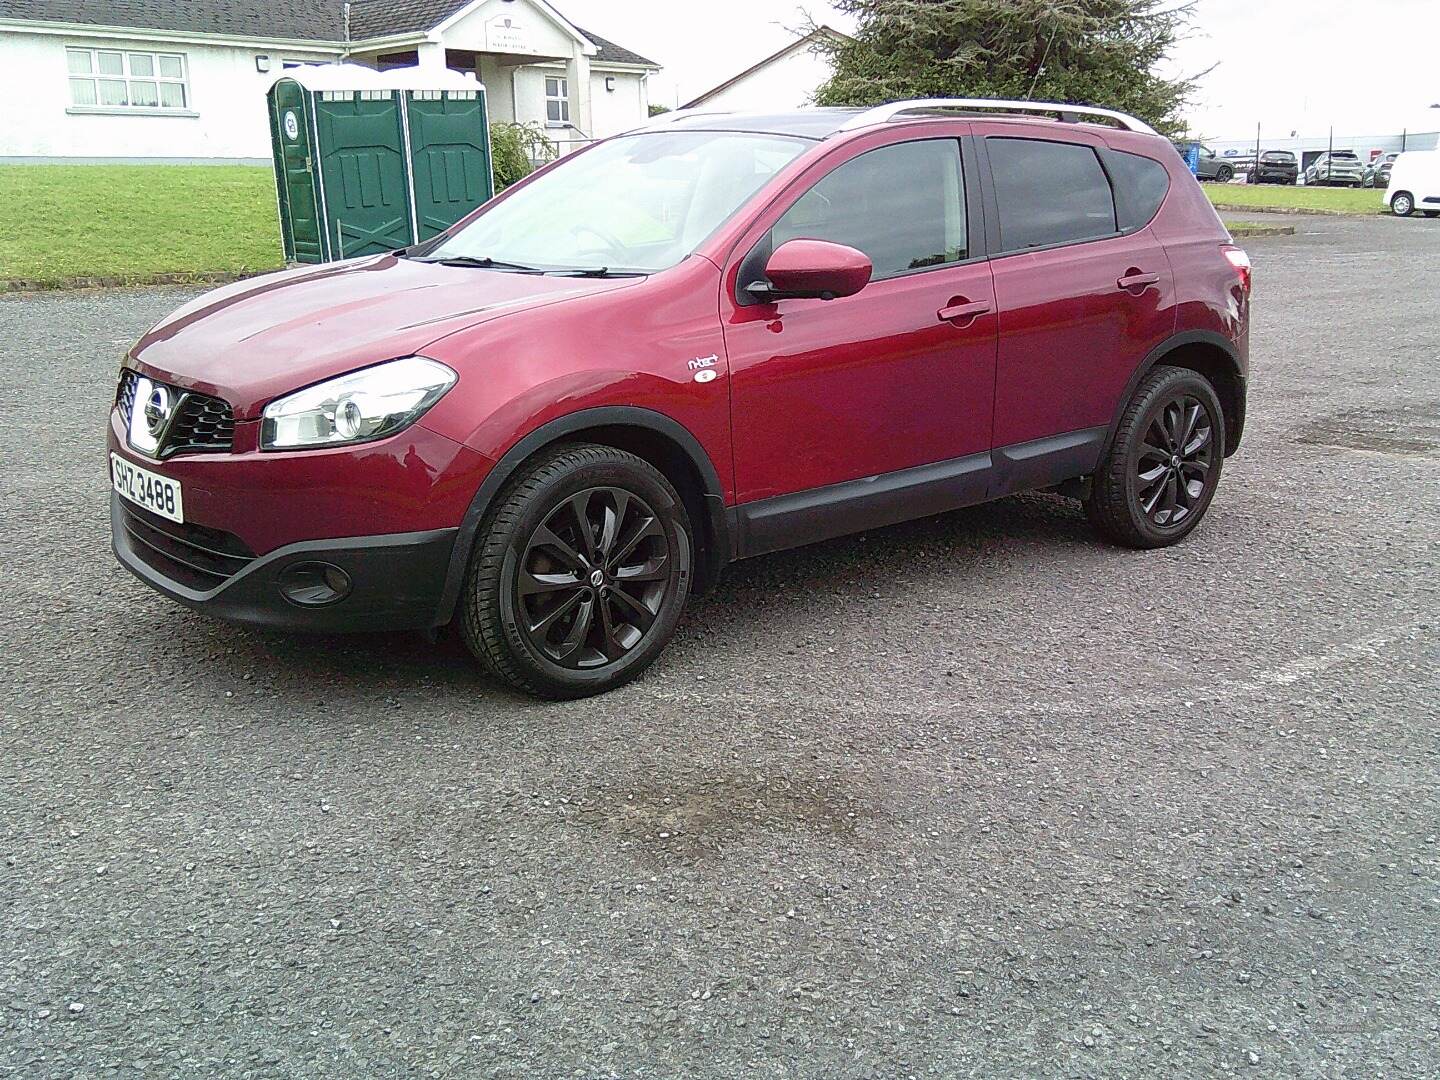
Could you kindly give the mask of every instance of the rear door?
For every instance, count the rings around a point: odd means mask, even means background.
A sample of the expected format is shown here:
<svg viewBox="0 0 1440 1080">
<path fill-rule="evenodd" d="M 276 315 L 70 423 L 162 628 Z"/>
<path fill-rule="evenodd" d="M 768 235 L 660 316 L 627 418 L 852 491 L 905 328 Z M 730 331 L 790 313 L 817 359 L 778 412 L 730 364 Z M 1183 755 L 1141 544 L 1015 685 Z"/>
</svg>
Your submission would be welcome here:
<svg viewBox="0 0 1440 1080">
<path fill-rule="evenodd" d="M 1149 352 L 1173 333 L 1176 320 L 1174 283 L 1168 257 L 1147 225 L 1160 201 L 1154 198 L 1142 225 L 1127 198 L 1118 206 L 1107 165 L 1113 153 L 1096 134 L 1077 130 L 1073 134 L 1028 126 L 976 123 L 992 181 L 988 195 L 993 201 L 992 264 L 999 321 L 994 446 L 1007 447 L 1075 432 L 1078 446 L 1088 439 L 1098 446 L 1134 371 Z M 1168 180 L 1158 161 L 1148 163 L 1160 176 L 1159 199 Z M 1108 168 L 1131 167 L 1117 159 Z M 1132 164 L 1143 172 L 1145 158 Z"/>
</svg>

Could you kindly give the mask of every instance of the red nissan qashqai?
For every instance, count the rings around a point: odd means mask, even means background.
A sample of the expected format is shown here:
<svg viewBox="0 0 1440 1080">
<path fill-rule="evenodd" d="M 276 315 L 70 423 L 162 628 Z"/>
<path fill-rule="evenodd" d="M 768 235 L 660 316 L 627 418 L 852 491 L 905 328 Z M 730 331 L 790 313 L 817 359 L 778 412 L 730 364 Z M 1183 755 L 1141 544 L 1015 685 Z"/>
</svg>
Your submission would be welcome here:
<svg viewBox="0 0 1440 1080">
<path fill-rule="evenodd" d="M 552 699 L 594 694 L 636 677 L 667 644 L 691 591 L 711 584 L 730 561 L 1043 487 L 1080 498 L 1102 534 L 1135 548 L 1175 544 L 1202 519 L 1245 420 L 1250 265 L 1169 143 L 1136 119 L 1104 110 L 1028 103 L 950 100 L 766 115 L 682 113 L 561 158 L 435 238 L 402 251 L 282 272 L 218 289 L 190 302 L 148 332 L 125 359 L 109 430 L 114 551 L 137 577 L 181 603 L 240 623 L 313 631 L 427 629 L 454 621 L 487 669 L 516 687 Z"/>
</svg>

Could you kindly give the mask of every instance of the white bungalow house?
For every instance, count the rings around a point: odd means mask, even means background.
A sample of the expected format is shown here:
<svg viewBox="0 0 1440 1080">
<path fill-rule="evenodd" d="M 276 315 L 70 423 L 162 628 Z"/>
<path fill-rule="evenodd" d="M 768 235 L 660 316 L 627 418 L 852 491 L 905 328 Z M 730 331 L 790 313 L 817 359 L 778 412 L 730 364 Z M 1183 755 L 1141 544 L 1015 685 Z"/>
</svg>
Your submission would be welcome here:
<svg viewBox="0 0 1440 1080">
<path fill-rule="evenodd" d="M 268 161 L 271 147 L 264 94 L 277 73 L 288 66 L 346 61 L 383 69 L 409 65 L 473 73 L 486 87 L 491 120 L 539 121 L 563 148 L 640 125 L 648 115 L 647 78 L 659 65 L 574 24 L 543 0 L 0 0 L 0 67 L 6 104 L 0 115 L 0 160 Z"/>
<path fill-rule="evenodd" d="M 742 111 L 759 111 L 798 108 L 813 104 L 815 93 L 833 73 L 832 65 L 823 48 L 827 43 L 851 40 L 844 33 L 827 26 L 820 26 L 684 104 L 680 108 L 706 108 Z"/>
</svg>

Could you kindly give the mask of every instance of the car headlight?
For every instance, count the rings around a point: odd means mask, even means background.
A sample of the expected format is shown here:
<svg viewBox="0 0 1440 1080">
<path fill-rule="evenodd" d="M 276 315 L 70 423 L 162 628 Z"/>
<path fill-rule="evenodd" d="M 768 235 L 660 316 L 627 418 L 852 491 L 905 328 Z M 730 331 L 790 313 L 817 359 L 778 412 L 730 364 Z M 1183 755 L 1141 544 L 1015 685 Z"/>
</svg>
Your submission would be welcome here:
<svg viewBox="0 0 1440 1080">
<path fill-rule="evenodd" d="M 320 383 L 271 402 L 262 412 L 261 449 L 290 449 L 355 444 L 388 437 L 408 427 L 440 399 L 458 380 L 451 368 L 427 358 L 413 356 L 386 362 Z"/>
</svg>

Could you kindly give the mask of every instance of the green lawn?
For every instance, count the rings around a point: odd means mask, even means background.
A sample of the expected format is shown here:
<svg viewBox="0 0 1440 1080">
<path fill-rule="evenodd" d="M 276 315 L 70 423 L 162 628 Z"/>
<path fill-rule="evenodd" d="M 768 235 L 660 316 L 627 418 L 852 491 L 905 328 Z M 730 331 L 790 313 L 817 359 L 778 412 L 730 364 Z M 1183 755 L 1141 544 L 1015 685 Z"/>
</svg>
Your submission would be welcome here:
<svg viewBox="0 0 1440 1080">
<path fill-rule="evenodd" d="M 283 263 L 272 170 L 263 166 L 198 166 L 0 165 L 0 281 L 19 279 L 49 284 L 90 277 L 142 281 L 159 275 L 254 271 L 280 267 Z"/>
<path fill-rule="evenodd" d="M 1206 183 L 1202 185 L 1214 205 L 1262 209 L 1310 209 L 1365 214 L 1388 212 L 1382 202 L 1383 190 L 1379 189 L 1227 184 Z"/>
<path fill-rule="evenodd" d="M 144 282 L 157 276 L 258 271 L 280 267 L 282 259 L 272 172 L 268 167 L 144 165 L 132 166 L 25 165 L 0 167 L 0 282 L 17 279 L 51 285 L 88 278 Z M 1247 208 L 1307 208 L 1357 213 L 1384 213 L 1379 190 L 1229 185 L 1203 184 L 1214 204 Z"/>
</svg>

